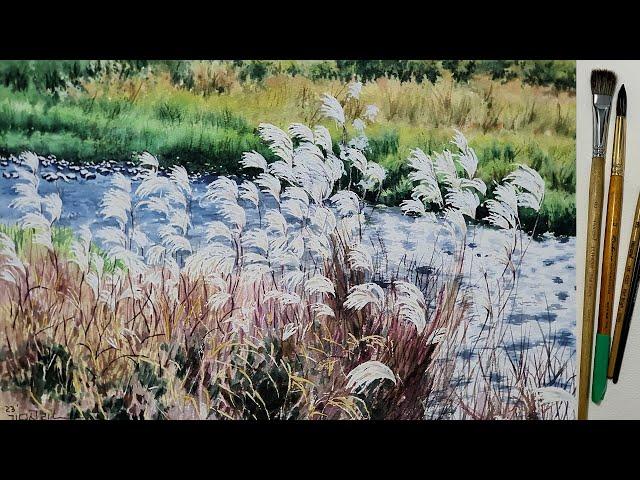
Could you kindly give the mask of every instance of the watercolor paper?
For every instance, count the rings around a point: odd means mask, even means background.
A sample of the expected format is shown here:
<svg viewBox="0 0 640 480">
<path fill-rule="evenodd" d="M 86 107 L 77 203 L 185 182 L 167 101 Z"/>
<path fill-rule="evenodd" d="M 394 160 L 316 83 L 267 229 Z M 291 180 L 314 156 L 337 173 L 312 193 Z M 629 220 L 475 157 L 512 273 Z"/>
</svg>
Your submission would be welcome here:
<svg viewBox="0 0 640 480">
<path fill-rule="evenodd" d="M 575 400 L 575 62 L 509 61 L 178 61 L 0 62 L 0 219 L 0 419 L 574 419 Z"/>
</svg>

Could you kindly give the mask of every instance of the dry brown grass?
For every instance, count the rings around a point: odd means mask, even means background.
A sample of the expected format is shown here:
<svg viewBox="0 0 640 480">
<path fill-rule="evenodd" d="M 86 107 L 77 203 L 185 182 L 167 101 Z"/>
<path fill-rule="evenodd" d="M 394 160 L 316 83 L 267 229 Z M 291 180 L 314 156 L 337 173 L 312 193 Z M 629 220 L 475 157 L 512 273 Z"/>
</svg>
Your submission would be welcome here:
<svg viewBox="0 0 640 480">
<path fill-rule="evenodd" d="M 270 275 L 257 282 L 248 281 L 240 274 L 232 274 L 227 281 L 232 299 L 216 310 L 207 305 L 213 289 L 202 279 L 193 280 L 182 274 L 175 278 L 167 269 L 160 269 L 160 288 L 150 284 L 145 277 L 132 278 L 127 272 L 112 283 L 105 274 L 101 288 L 103 301 L 96 297 L 85 275 L 75 264 L 36 249 L 27 254 L 28 272 L 17 284 L 1 283 L 0 304 L 3 320 L 2 382 L 5 389 L 21 393 L 26 408 L 34 405 L 41 411 L 65 416 L 93 418 L 423 418 L 423 402 L 438 383 L 448 380 L 432 373 L 440 347 L 428 341 L 436 330 L 445 326 L 453 331 L 464 317 L 464 308 L 457 304 L 458 285 L 445 283 L 437 286 L 437 306 L 430 318 L 426 329 L 419 335 L 413 325 L 399 318 L 393 285 L 386 292 L 388 307 L 383 312 L 369 306 L 355 313 L 342 307 L 349 287 L 362 281 L 361 274 L 350 272 L 342 260 L 346 252 L 343 240 L 336 237 L 335 258 L 325 265 L 326 275 L 334 280 L 336 295 L 325 300 L 336 316 L 315 318 L 309 304 L 319 297 L 299 305 L 283 305 L 265 298 L 265 293 L 277 287 Z M 378 359 L 397 373 L 397 386 L 385 381 L 357 396 L 346 387 L 348 372 L 361 362 Z M 298 331 L 283 341 L 283 326 L 295 325 Z M 171 279 L 177 281 L 177 299 L 171 298 Z M 132 291 L 139 291 L 135 299 L 125 294 Z"/>
</svg>

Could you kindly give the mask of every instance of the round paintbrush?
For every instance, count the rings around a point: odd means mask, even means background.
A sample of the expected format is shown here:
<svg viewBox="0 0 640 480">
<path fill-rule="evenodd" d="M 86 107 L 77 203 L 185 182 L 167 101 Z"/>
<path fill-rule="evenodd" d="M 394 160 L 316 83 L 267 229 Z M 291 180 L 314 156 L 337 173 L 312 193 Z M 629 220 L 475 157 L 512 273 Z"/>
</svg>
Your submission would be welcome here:
<svg viewBox="0 0 640 480">
<path fill-rule="evenodd" d="M 618 94 L 611 171 L 608 196 L 603 252 L 602 273 L 601 280 L 595 353 L 592 390 L 592 400 L 598 404 L 603 399 L 606 391 L 609 354 L 611 339 L 611 331 L 616 280 L 621 217 L 622 212 L 626 138 L 626 114 L 627 102 L 625 89 L 623 84 Z"/>
</svg>

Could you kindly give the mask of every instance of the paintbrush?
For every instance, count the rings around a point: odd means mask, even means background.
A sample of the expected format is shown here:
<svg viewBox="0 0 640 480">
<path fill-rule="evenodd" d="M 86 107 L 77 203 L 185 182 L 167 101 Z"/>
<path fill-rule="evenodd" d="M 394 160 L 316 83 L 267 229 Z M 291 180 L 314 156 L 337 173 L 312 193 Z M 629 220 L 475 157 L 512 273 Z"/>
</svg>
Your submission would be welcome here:
<svg viewBox="0 0 640 480">
<path fill-rule="evenodd" d="M 638 287 L 640 280 L 640 259 L 638 255 L 640 251 L 640 195 L 639 193 L 636 207 L 633 225 L 621 293 L 619 301 L 615 328 L 609 361 L 608 373 L 608 377 L 613 379 L 614 384 L 618 382 L 619 376 L 630 324 L 637 295 Z"/>
<path fill-rule="evenodd" d="M 607 385 L 607 376 L 614 297 L 616 281 L 620 225 L 623 197 L 623 181 L 625 157 L 626 122 L 626 111 L 627 103 L 624 85 L 622 85 L 617 97 L 616 113 L 610 182 L 608 194 L 604 241 L 602 270 L 598 316 L 598 324 L 596 340 L 592 389 L 592 400 L 597 403 L 601 402 L 604 397 Z"/>
<path fill-rule="evenodd" d="M 591 74 L 591 83 L 593 106 L 593 147 L 590 179 L 587 230 L 583 315 L 582 328 L 580 370 L 578 414 L 578 419 L 588 419 L 589 390 L 591 381 L 591 370 L 595 308 L 598 273 L 603 198 L 604 194 L 604 170 L 609 120 L 613 96 L 617 79 L 613 72 L 605 70 L 594 70 Z"/>
</svg>

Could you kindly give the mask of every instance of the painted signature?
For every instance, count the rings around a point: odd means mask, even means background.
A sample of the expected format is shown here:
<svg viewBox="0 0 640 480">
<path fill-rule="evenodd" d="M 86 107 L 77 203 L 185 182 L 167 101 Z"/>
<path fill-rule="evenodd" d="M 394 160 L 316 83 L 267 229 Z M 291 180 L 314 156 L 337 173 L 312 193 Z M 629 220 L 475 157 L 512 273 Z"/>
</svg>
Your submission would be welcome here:
<svg viewBox="0 0 640 480">
<path fill-rule="evenodd" d="M 38 409 L 31 409 L 25 412 L 21 412 L 18 405 L 0 405 L 0 413 L 9 420 L 54 420 L 65 419 L 65 417 L 60 417 L 50 413 L 37 410 Z"/>
</svg>

